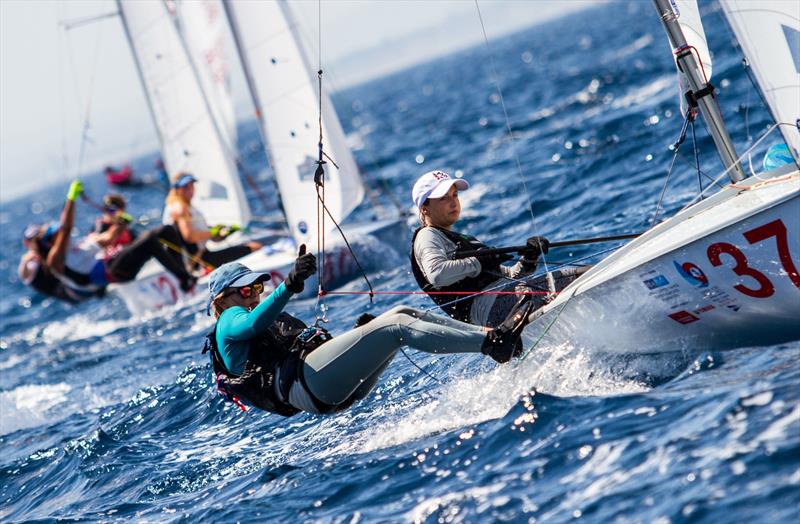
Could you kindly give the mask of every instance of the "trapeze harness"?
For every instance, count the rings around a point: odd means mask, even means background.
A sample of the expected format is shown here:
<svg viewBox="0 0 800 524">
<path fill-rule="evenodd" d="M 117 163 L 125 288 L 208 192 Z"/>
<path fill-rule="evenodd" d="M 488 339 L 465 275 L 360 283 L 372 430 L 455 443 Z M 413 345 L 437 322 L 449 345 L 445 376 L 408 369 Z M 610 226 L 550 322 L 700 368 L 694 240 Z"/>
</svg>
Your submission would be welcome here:
<svg viewBox="0 0 800 524">
<path fill-rule="evenodd" d="M 487 267 L 482 267 L 480 272 L 477 276 L 464 278 L 450 285 L 438 288 L 433 286 L 426 278 L 414 255 L 414 243 L 418 233 L 424 228 L 420 227 L 416 229 L 412 237 L 410 257 L 413 274 L 420 288 L 444 311 L 454 319 L 464 322 L 470 322 L 470 311 L 476 295 L 451 294 L 439 293 L 431 294 L 432 291 L 451 292 L 478 292 L 498 280 L 500 271 L 500 263 Z M 489 247 L 474 237 L 434 226 L 428 226 L 436 229 L 457 246 L 453 255 L 463 252 L 472 251 Z"/>
<path fill-rule="evenodd" d="M 260 409 L 286 417 L 293 416 L 301 411 L 287 402 L 291 387 L 298 380 L 308 393 L 319 413 L 328 414 L 345 409 L 351 405 L 351 401 L 336 405 L 327 404 L 316 398 L 308 388 L 303 375 L 303 358 L 324 343 L 332 339 L 330 333 L 322 327 L 308 326 L 297 318 L 282 312 L 271 326 L 261 335 L 251 340 L 247 359 L 242 374 L 237 376 L 229 372 L 224 365 L 216 340 L 216 324 L 207 335 L 202 353 L 210 352 L 210 356 L 218 393 L 244 410 L 243 400 Z"/>
</svg>

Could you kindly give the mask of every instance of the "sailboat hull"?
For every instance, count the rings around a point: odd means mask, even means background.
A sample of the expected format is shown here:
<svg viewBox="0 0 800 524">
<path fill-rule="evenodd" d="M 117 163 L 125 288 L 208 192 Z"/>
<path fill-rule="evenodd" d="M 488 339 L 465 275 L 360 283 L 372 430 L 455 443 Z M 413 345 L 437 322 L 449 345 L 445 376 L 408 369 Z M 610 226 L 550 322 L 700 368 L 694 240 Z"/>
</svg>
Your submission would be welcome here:
<svg viewBox="0 0 800 524">
<path fill-rule="evenodd" d="M 697 349 L 720 350 L 800 339 L 800 173 L 796 172 L 764 181 L 751 178 L 685 210 L 619 250 L 565 289 L 556 300 L 544 308 L 526 330 L 527 343 L 565 343 L 603 353 L 658 353 Z"/>
</svg>

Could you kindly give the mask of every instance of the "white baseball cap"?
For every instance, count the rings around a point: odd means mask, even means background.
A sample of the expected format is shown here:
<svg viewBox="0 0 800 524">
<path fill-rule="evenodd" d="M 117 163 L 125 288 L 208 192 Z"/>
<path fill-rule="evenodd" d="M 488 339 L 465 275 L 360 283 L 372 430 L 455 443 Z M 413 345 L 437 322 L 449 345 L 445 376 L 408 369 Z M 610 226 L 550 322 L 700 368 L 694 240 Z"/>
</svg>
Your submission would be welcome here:
<svg viewBox="0 0 800 524">
<path fill-rule="evenodd" d="M 446 195 L 454 184 L 458 190 L 465 190 L 469 188 L 469 183 L 465 180 L 451 178 L 449 174 L 443 171 L 435 170 L 423 174 L 416 182 L 413 187 L 412 196 L 414 202 L 418 209 L 421 209 L 423 205 L 428 198 L 440 198 Z"/>
</svg>

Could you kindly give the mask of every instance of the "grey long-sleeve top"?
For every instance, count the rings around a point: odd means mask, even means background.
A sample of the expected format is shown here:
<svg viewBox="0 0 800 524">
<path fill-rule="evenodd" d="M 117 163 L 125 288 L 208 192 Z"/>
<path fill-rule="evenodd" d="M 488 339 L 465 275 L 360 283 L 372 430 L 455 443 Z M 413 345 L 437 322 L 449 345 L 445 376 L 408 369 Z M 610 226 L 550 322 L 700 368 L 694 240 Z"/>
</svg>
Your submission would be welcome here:
<svg viewBox="0 0 800 524">
<path fill-rule="evenodd" d="M 449 257 L 456 249 L 456 244 L 434 227 L 424 227 L 419 231 L 414 242 L 413 251 L 415 258 L 427 280 L 436 288 L 447 286 L 465 278 L 477 276 L 481 271 L 481 263 L 474 257 L 457 260 L 453 260 Z M 489 313 L 497 295 L 487 295 L 478 295 L 473 302 L 470 316 L 473 324 L 486 325 Z M 500 266 L 503 276 L 514 279 L 519 278 L 529 273 L 522 268 L 521 261 L 512 266 Z M 511 282 L 501 278 L 489 285 L 486 289 L 492 289 L 500 287 Z"/>
</svg>

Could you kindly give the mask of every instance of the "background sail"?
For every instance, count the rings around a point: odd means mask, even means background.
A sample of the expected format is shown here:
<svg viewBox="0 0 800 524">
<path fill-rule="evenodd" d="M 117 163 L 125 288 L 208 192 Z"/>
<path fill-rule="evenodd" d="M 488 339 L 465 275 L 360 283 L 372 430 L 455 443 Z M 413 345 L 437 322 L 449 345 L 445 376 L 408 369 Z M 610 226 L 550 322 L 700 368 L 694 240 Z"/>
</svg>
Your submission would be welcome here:
<svg viewBox="0 0 800 524">
<path fill-rule="evenodd" d="M 795 0 L 721 0 L 723 10 L 742 48 L 772 114 L 776 121 L 789 123 L 795 126 L 781 126 L 780 130 L 796 162 L 800 165 L 800 131 L 797 126 L 800 118 L 800 4 Z"/>
<path fill-rule="evenodd" d="M 225 38 L 225 16 L 219 2 L 215 0 L 180 0 L 177 4 L 179 26 L 185 35 L 187 45 L 196 66 L 213 115 L 216 120 L 230 150 L 236 153 L 237 139 L 236 118 L 232 99 L 228 58 L 229 54 Z"/>
<path fill-rule="evenodd" d="M 318 120 L 319 99 L 316 71 L 307 58 L 288 7 L 284 2 L 254 2 L 234 0 L 225 4 L 257 111 L 291 233 L 298 243 L 313 243 L 316 236 L 316 193 L 313 179 L 316 166 L 319 133 Z M 364 199 L 364 188 L 355 161 L 346 143 L 344 134 L 329 98 L 323 94 L 323 132 L 325 151 L 338 164 L 339 170 L 330 162 L 326 163 L 325 202 L 332 215 L 340 222 Z M 330 220 L 326 220 L 326 230 L 335 228 Z"/>
<path fill-rule="evenodd" d="M 227 153 L 223 138 L 211 114 L 196 72 L 165 4 L 161 2 L 118 0 L 119 12 L 133 52 L 160 140 L 165 167 L 171 176 L 180 171 L 191 172 L 198 180 L 193 204 L 202 212 L 209 223 L 239 224 L 244 225 L 250 221 L 250 212 L 233 158 Z"/>
</svg>

